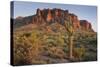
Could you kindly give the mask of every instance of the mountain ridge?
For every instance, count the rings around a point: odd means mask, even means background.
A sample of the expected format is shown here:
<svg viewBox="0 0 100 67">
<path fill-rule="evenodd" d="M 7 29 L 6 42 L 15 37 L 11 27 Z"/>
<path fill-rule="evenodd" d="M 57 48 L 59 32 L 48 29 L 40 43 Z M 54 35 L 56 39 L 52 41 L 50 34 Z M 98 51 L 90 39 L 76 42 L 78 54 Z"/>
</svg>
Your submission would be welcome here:
<svg viewBox="0 0 100 67">
<path fill-rule="evenodd" d="M 50 8 L 46 9 L 42 9 L 42 10 L 38 8 L 36 11 L 36 14 L 30 16 L 22 17 L 20 16 L 15 19 L 14 20 L 14 28 L 16 28 L 26 25 L 31 24 L 35 24 L 39 25 L 44 24 L 51 24 L 56 22 L 62 25 L 63 25 L 63 24 L 68 18 L 68 16 L 71 16 L 71 18 L 73 25 L 75 31 L 76 29 L 76 31 L 80 29 L 81 30 L 94 32 L 94 29 L 93 31 L 92 26 L 90 22 L 86 20 L 79 20 L 77 15 L 73 14 L 75 13 L 71 13 L 67 10 L 63 10 L 58 8 L 48 9 Z"/>
</svg>

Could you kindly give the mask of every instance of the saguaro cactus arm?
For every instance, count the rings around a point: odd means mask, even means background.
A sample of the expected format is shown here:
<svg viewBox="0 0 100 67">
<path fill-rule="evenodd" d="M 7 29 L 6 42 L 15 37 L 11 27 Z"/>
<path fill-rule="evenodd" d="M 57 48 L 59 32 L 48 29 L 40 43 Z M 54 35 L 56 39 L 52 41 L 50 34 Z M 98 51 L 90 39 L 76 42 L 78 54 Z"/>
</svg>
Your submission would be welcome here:
<svg viewBox="0 0 100 67">
<path fill-rule="evenodd" d="M 66 30 L 68 34 L 73 35 L 74 31 L 74 30 L 72 22 L 71 17 L 69 15 L 68 20 L 65 21 L 64 24 Z"/>
</svg>

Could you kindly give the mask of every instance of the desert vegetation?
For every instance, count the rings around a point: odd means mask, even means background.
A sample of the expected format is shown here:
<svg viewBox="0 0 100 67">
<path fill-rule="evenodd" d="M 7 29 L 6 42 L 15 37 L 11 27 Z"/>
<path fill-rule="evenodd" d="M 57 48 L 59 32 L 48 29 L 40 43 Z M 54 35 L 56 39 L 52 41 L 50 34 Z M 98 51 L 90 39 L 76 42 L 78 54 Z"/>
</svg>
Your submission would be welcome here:
<svg viewBox="0 0 100 67">
<path fill-rule="evenodd" d="M 84 34 L 83 33 L 78 33 L 73 35 L 75 38 L 73 39 L 73 43 L 74 45 L 73 45 L 73 48 L 69 47 L 70 46 L 69 43 L 71 42 L 69 41 L 69 35 L 68 35 L 69 33 L 67 33 L 66 31 L 64 33 L 62 29 L 60 32 L 58 31 L 58 32 L 55 32 L 55 31 L 50 31 L 50 32 L 48 32 L 43 29 L 43 30 L 40 30 L 39 26 L 37 29 L 36 28 L 30 31 L 23 31 L 23 30 L 15 30 L 14 33 L 13 37 L 14 37 L 14 47 L 13 48 L 14 48 L 13 53 L 14 53 L 14 63 L 15 65 L 23 65 L 23 64 L 49 64 L 49 63 L 60 63 L 63 62 L 64 64 L 65 62 L 74 62 L 74 61 L 92 61 L 92 60 L 96 60 L 96 56 L 98 56 L 96 54 L 97 49 L 96 48 L 97 48 L 97 45 L 96 44 L 97 44 L 97 36 L 96 36 L 96 33 L 93 33 L 93 32 L 84 33 Z M 73 58 L 70 59 L 70 57 L 72 54 Z M 73 53 L 70 55 L 70 53 Z M 69 52 L 72 51 L 72 52 Z M 65 29 L 66 30 L 66 29 Z"/>
<path fill-rule="evenodd" d="M 88 21 L 84 20 L 80 20 L 82 21 L 80 22 L 75 14 L 68 13 L 67 9 L 66 11 L 59 9 L 55 9 L 49 10 L 51 9 L 46 9 L 42 10 L 38 9 L 37 12 L 37 14 L 35 15 L 30 16 L 21 18 L 19 19 L 14 19 L 13 36 L 13 56 L 13 61 L 14 65 L 22 65 L 39 64 L 46 64 L 61 63 L 72 62 L 89 61 L 96 61 L 97 59 L 97 32 L 94 32 L 91 25 Z"/>
</svg>

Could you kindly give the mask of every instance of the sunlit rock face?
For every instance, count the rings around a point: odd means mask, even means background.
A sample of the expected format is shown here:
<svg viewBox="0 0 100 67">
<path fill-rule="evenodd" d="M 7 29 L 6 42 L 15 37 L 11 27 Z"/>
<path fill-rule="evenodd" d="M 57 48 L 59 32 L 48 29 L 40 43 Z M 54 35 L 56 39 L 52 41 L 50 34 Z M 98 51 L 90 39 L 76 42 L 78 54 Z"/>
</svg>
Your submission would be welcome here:
<svg viewBox="0 0 100 67">
<path fill-rule="evenodd" d="M 89 31 L 93 31 L 91 23 L 86 20 L 80 20 L 81 29 L 84 30 Z"/>
<path fill-rule="evenodd" d="M 36 11 L 36 14 L 35 14 L 31 16 L 23 17 L 24 18 L 20 17 L 19 17 L 15 19 L 15 23 L 22 22 L 24 24 L 19 23 L 22 25 L 25 24 L 23 25 L 28 24 L 30 24 L 31 23 L 39 25 L 43 24 L 47 24 L 58 23 L 62 25 L 64 25 L 64 23 L 66 20 L 67 22 L 70 16 L 70 22 L 71 20 L 74 30 L 74 31 L 81 30 L 88 31 L 92 31 L 93 32 L 92 26 L 91 23 L 86 20 L 79 20 L 77 15 L 76 15 L 73 13 L 71 13 L 67 10 L 63 10 L 59 8 L 55 8 L 51 9 L 47 8 L 49 9 L 39 9 L 39 7 Z M 20 20 L 21 18 L 21 21 Z"/>
</svg>

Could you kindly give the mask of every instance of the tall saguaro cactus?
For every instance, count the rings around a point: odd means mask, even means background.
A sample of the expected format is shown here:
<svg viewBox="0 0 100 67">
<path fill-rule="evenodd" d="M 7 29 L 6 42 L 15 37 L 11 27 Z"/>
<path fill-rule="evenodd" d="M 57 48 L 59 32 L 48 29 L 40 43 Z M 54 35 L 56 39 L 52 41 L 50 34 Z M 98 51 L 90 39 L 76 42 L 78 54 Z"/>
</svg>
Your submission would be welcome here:
<svg viewBox="0 0 100 67">
<path fill-rule="evenodd" d="M 69 58 L 72 59 L 73 57 L 73 41 L 74 35 L 73 37 L 74 31 L 74 30 L 71 17 L 69 14 L 68 18 L 69 19 L 65 21 L 64 24 L 66 30 L 68 35 L 68 40 L 69 44 L 68 42 L 69 50 Z"/>
</svg>

